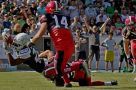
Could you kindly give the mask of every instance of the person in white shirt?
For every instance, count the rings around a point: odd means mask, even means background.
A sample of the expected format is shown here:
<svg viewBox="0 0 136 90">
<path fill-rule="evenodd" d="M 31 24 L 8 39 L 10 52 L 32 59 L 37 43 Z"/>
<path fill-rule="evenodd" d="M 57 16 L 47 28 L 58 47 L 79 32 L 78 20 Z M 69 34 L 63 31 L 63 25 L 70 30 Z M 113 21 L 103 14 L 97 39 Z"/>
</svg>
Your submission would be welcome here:
<svg viewBox="0 0 136 90">
<path fill-rule="evenodd" d="M 113 37 L 113 33 L 109 33 L 108 38 L 107 38 L 102 42 L 101 46 L 104 46 L 106 48 L 105 53 L 105 58 L 104 58 L 106 63 L 105 64 L 105 70 L 108 71 L 108 65 L 110 61 L 111 64 L 112 73 L 114 71 L 114 67 L 113 63 L 114 59 L 114 49 L 116 45 L 116 43 L 114 39 L 111 37 Z"/>
</svg>

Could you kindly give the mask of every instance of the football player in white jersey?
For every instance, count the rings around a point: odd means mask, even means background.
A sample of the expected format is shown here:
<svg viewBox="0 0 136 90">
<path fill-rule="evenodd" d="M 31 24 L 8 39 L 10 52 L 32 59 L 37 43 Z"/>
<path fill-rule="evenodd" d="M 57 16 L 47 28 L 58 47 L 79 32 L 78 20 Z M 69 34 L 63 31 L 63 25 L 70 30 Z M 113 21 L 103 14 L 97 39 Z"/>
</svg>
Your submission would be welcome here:
<svg viewBox="0 0 136 90">
<path fill-rule="evenodd" d="M 5 41 L 3 46 L 4 46 L 6 53 L 8 57 L 9 62 L 12 66 L 14 65 L 23 64 L 21 63 L 29 65 L 31 68 L 40 73 L 42 73 L 46 64 L 48 64 L 46 60 L 45 62 L 45 60 L 38 57 L 39 53 L 37 49 L 32 46 L 33 47 L 27 47 L 27 44 L 30 40 L 30 38 L 28 34 L 24 33 L 19 33 L 19 34 L 15 36 L 12 40 L 12 43 L 8 44 L 10 43 L 6 42 L 10 40 L 6 40 L 10 38 L 7 38 L 3 41 Z M 11 40 L 10 41 L 11 43 Z"/>
</svg>

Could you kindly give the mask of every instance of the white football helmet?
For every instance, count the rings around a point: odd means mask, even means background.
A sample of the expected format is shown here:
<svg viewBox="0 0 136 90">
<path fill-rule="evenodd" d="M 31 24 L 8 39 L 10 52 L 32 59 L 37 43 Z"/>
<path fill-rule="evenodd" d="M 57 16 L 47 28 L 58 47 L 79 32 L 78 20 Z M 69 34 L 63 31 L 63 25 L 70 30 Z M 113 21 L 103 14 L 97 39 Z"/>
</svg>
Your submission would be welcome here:
<svg viewBox="0 0 136 90">
<path fill-rule="evenodd" d="M 30 36 L 28 34 L 24 33 L 20 33 L 18 34 L 14 37 L 13 44 L 15 47 L 15 49 L 19 50 L 23 49 L 24 46 L 27 46 L 27 44 L 30 40 Z"/>
</svg>

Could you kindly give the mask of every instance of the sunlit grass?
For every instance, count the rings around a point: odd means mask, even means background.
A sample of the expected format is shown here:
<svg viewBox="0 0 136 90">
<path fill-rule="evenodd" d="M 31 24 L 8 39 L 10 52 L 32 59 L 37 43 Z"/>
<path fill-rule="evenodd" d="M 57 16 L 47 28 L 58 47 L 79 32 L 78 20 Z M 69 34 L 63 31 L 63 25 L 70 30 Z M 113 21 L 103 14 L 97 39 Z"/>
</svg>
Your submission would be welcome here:
<svg viewBox="0 0 136 90">
<path fill-rule="evenodd" d="M 49 81 L 46 79 L 40 74 L 35 72 L 0 72 L 0 90 L 65 90 L 69 89 L 70 90 L 136 90 L 136 82 L 133 81 L 133 79 L 136 75 L 135 74 L 127 73 L 121 73 L 101 72 L 92 73 L 92 79 L 95 80 L 100 80 L 107 81 L 114 80 L 118 80 L 119 83 L 118 86 L 98 86 L 86 87 L 88 86 L 83 87 L 79 87 L 77 83 L 73 83 L 72 82 L 73 86 L 72 88 L 56 87 L 51 81 Z"/>
</svg>

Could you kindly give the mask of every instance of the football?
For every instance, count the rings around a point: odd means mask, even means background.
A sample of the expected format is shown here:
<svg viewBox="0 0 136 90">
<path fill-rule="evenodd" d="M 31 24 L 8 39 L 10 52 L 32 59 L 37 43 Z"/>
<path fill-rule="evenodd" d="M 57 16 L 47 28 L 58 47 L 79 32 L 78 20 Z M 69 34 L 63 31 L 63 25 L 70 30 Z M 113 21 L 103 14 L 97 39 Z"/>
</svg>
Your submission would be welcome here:
<svg viewBox="0 0 136 90">
<path fill-rule="evenodd" d="M 8 33 L 4 32 L 3 31 L 2 36 L 3 40 L 8 44 L 12 44 L 13 40 L 12 36 Z"/>
<path fill-rule="evenodd" d="M 11 35 L 9 35 L 6 40 L 7 44 L 12 44 L 13 40 Z"/>
</svg>

